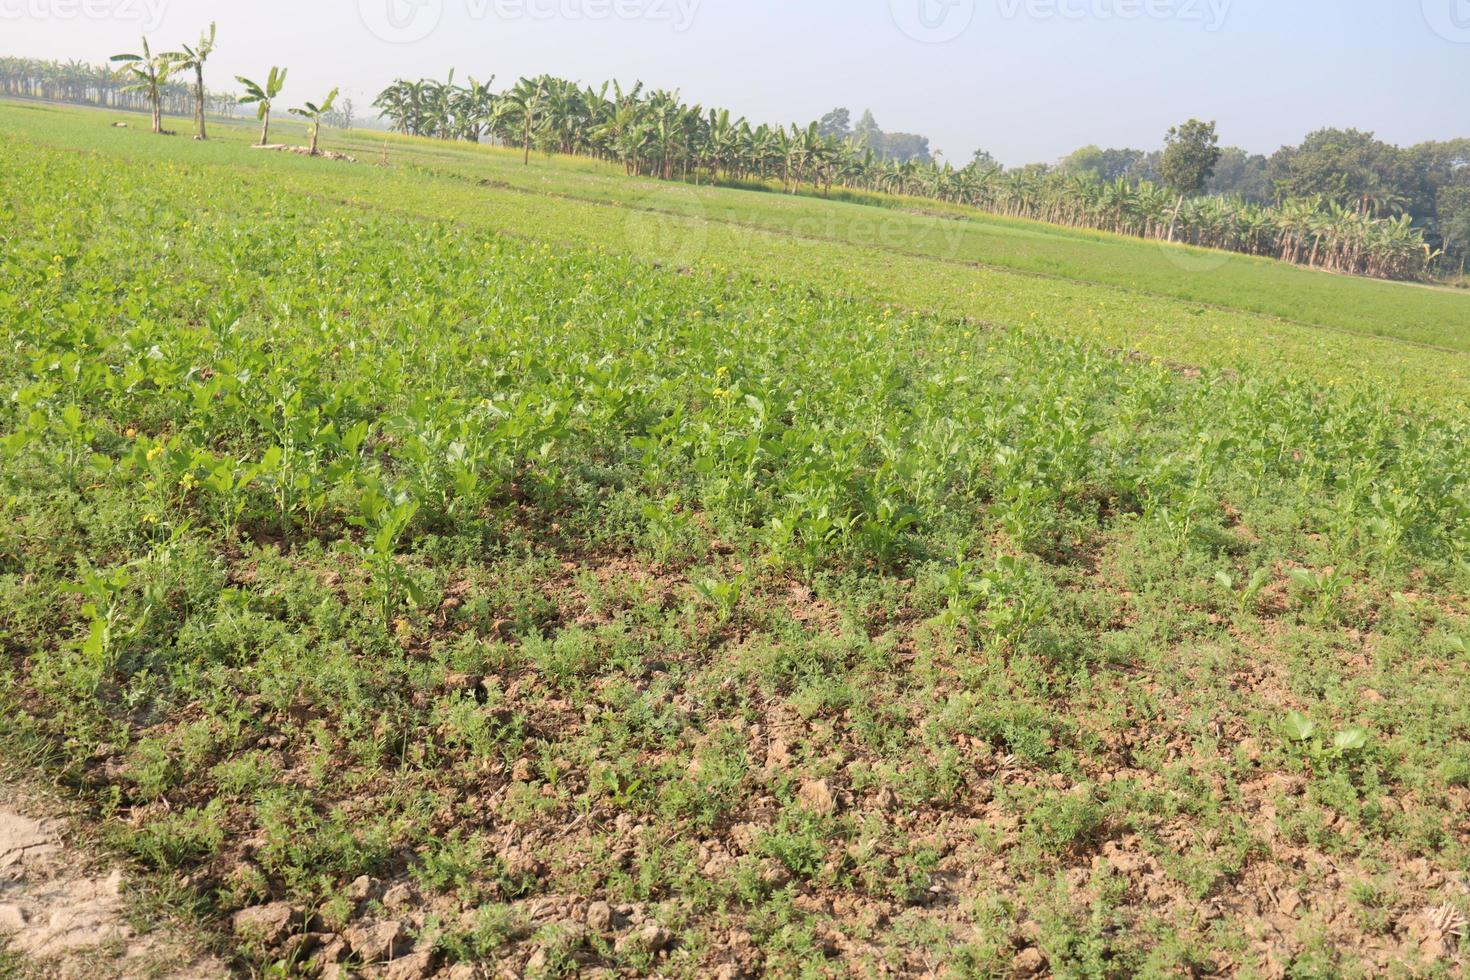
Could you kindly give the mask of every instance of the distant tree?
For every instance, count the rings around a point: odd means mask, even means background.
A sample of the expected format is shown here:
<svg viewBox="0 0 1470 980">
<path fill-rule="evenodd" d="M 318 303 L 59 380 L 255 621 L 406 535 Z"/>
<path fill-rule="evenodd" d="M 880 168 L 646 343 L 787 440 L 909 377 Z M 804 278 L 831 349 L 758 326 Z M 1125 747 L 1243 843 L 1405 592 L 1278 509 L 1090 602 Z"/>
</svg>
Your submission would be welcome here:
<svg viewBox="0 0 1470 980">
<path fill-rule="evenodd" d="M 195 119 L 196 129 L 195 138 L 201 140 L 207 139 L 206 126 L 206 93 L 203 75 L 204 65 L 214 50 L 216 38 L 216 25 L 212 22 L 209 26 L 207 34 L 202 34 L 195 47 L 184 45 L 181 51 L 170 53 L 165 56 L 174 62 L 175 67 L 187 71 L 193 71 L 195 75 Z"/>
<path fill-rule="evenodd" d="M 237 80 L 246 88 L 246 94 L 240 100 L 240 104 L 256 104 L 258 118 L 262 123 L 259 146 L 267 145 L 270 120 L 273 102 L 280 94 L 287 76 L 287 69 L 272 66 L 264 86 L 242 76 L 237 76 Z"/>
<path fill-rule="evenodd" d="M 334 88 L 322 103 L 318 104 L 307 102 L 301 107 L 294 107 L 289 110 L 292 114 L 297 115 L 310 120 L 312 124 L 310 135 L 309 155 L 314 156 L 318 155 L 319 134 L 323 118 L 331 111 L 338 94 L 338 89 Z"/>
<path fill-rule="evenodd" d="M 885 133 L 883 140 L 883 151 L 886 158 L 902 163 L 912 162 L 927 163 L 932 159 L 928 138 L 914 134 L 902 133 Z"/>
<path fill-rule="evenodd" d="M 1004 169 L 1001 165 L 988 150 L 981 148 L 975 151 L 969 165 L 979 171 L 996 170 Z"/>
<path fill-rule="evenodd" d="M 851 132 L 853 144 L 873 151 L 877 159 L 902 163 L 914 162 L 929 163 L 932 159 L 928 138 L 916 134 L 900 133 L 886 133 L 879 127 L 870 110 L 866 110 Z"/>
<path fill-rule="evenodd" d="M 852 138 L 854 142 L 871 150 L 881 158 L 884 150 L 884 133 L 876 122 L 871 110 L 865 110 L 859 121 L 852 129 Z"/>
<path fill-rule="evenodd" d="M 1145 151 L 1133 149 L 1102 149 L 1092 144 L 1075 151 L 1060 162 L 1059 169 L 1066 173 L 1081 174 L 1090 174 L 1101 182 L 1110 183 L 1119 179 L 1136 181 L 1146 176 L 1145 164 L 1149 155 Z"/>
<path fill-rule="evenodd" d="M 844 108 L 836 108 L 824 115 L 818 123 L 818 132 L 822 137 L 840 141 L 848 139 L 852 135 L 851 118 L 850 110 Z"/>
<path fill-rule="evenodd" d="M 1269 172 L 1277 195 L 1283 199 L 1320 196 L 1326 200 L 1365 214 L 1378 214 L 1400 210 L 1405 203 L 1404 194 L 1412 183 L 1411 166 L 1399 149 L 1376 138 L 1373 133 L 1356 130 L 1324 129 L 1310 133 L 1298 147 L 1284 147 L 1271 158 Z"/>
<path fill-rule="evenodd" d="M 355 116 L 355 110 L 353 102 L 349 97 L 339 101 L 338 105 L 324 117 L 324 121 L 328 126 L 344 130 L 352 129 Z"/>
<path fill-rule="evenodd" d="M 1215 124 L 1192 119 L 1180 126 L 1173 127 L 1166 136 L 1164 153 L 1159 168 L 1160 175 L 1168 187 L 1183 195 L 1194 195 L 1203 191 L 1221 156 Z"/>
<path fill-rule="evenodd" d="M 1465 274 L 1467 256 L 1470 256 L 1470 173 L 1462 183 L 1441 188 L 1437 196 L 1436 206 L 1437 230 L 1445 251 L 1459 256 L 1459 270 L 1461 275 Z"/>
<path fill-rule="evenodd" d="M 1165 184 L 1178 194 L 1178 201 L 1169 231 L 1169 240 L 1173 240 L 1179 214 L 1185 199 L 1203 191 L 1221 156 L 1215 123 L 1192 119 L 1182 125 L 1171 128 L 1165 139 L 1165 150 L 1159 166 L 1159 173 Z"/>
<path fill-rule="evenodd" d="M 1268 159 L 1264 155 L 1253 154 L 1236 147 L 1222 148 L 1220 158 L 1207 185 L 1207 192 L 1216 195 L 1233 195 L 1251 203 L 1264 204 L 1271 200 L 1271 188 Z"/>
</svg>

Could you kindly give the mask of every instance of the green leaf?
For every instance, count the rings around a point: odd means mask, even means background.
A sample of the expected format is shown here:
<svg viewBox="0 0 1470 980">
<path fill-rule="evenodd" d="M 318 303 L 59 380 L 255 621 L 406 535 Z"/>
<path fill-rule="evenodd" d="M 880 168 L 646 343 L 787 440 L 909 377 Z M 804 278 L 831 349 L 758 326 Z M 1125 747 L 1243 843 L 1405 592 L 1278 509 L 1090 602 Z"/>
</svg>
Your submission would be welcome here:
<svg viewBox="0 0 1470 980">
<path fill-rule="evenodd" d="M 1336 734 L 1333 741 L 1334 746 L 1339 752 L 1344 753 L 1359 751 L 1366 747 L 1369 737 L 1367 732 L 1361 728 L 1351 728 Z"/>
<path fill-rule="evenodd" d="M 105 623 L 99 619 L 95 619 L 90 623 L 88 636 L 82 646 L 82 652 L 87 656 L 93 658 L 99 658 L 105 653 L 107 636 Z"/>
<path fill-rule="evenodd" d="M 1311 739 L 1316 733 L 1316 726 L 1310 719 L 1298 712 L 1293 711 L 1287 715 L 1284 724 L 1284 728 L 1288 737 L 1297 742 L 1305 742 Z"/>
</svg>

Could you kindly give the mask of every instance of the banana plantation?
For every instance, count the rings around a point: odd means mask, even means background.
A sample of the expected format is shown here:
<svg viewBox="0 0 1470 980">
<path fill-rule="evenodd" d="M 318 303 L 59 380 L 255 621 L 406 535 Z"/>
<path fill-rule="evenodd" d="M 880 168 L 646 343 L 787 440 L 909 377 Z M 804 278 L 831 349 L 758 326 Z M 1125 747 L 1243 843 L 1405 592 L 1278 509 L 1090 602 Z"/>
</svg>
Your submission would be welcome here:
<svg viewBox="0 0 1470 980">
<path fill-rule="evenodd" d="M 524 78 L 499 94 L 490 89 L 494 79 L 456 84 L 453 71 L 446 80 L 396 80 L 373 103 L 397 132 L 451 140 L 490 141 L 521 148 L 527 163 L 532 150 L 589 156 L 621 164 L 629 175 L 699 182 L 778 184 L 789 194 L 809 188 L 830 196 L 832 189 L 899 194 L 968 206 L 1007 216 L 1271 257 L 1326 270 L 1381 278 L 1414 279 L 1429 274 L 1440 257 L 1410 216 L 1379 206 L 1349 209 L 1320 197 L 1284 200 L 1272 208 L 1219 196 L 1181 197 L 1172 189 L 1146 180 L 1105 182 L 1035 166 L 1008 171 L 996 166 L 886 160 L 860 140 L 825 137 L 817 125 L 755 125 L 726 111 L 682 103 L 678 93 L 610 82 L 595 88 L 550 76 Z"/>
<path fill-rule="evenodd" d="M 132 79 L 107 64 L 94 65 L 77 59 L 65 62 L 0 56 L 0 95 L 63 102 L 129 111 L 150 111 L 150 99 L 147 92 L 137 88 Z M 159 85 L 160 107 L 163 114 L 197 116 L 196 86 L 183 80 L 165 79 Z M 237 114 L 238 98 L 235 94 L 205 90 L 206 111 L 211 115 L 232 118 Z"/>
<path fill-rule="evenodd" d="M 491 89 L 494 79 L 457 83 L 453 71 L 446 80 L 395 80 L 373 103 L 394 130 L 410 135 L 520 147 L 527 164 L 532 150 L 593 157 L 622 165 L 629 176 L 733 184 L 778 184 L 786 193 L 847 191 L 895 194 L 973 207 L 1001 215 L 1263 256 L 1336 272 L 1392 279 L 1418 279 L 1436 272 L 1442 258 L 1413 219 L 1385 202 L 1350 208 L 1322 197 L 1289 198 L 1269 207 L 1225 196 L 1181 196 L 1167 186 L 1146 180 L 1099 181 L 1089 176 L 1037 166 L 1008 170 L 992 165 L 888 160 L 860 139 L 825 136 L 817 125 L 757 125 L 728 111 L 685 104 L 676 92 L 608 82 L 596 88 L 549 76 L 522 79 L 500 93 Z M 233 118 L 241 101 L 235 94 L 207 91 L 197 67 L 194 85 L 165 75 L 158 79 L 156 107 L 145 86 L 108 65 L 0 57 L 0 95 L 70 102 L 124 110 L 193 116 L 201 130 L 204 113 Z"/>
</svg>

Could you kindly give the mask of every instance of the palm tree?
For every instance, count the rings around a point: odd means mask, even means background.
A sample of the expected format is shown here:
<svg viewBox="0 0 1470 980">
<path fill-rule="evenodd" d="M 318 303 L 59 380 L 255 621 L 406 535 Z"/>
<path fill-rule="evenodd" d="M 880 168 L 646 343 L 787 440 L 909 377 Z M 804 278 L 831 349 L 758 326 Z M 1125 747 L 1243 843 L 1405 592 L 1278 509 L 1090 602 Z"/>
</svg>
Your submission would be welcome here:
<svg viewBox="0 0 1470 980">
<path fill-rule="evenodd" d="M 323 116 L 330 112 L 337 97 L 339 89 L 334 88 L 320 105 L 310 102 L 306 102 L 303 107 L 294 107 L 289 110 L 292 114 L 311 120 L 312 124 L 309 149 L 309 155 L 314 156 L 318 155 L 319 133 Z"/>
<path fill-rule="evenodd" d="M 212 21 L 206 34 L 202 34 L 196 46 L 183 45 L 180 52 L 165 55 L 174 62 L 176 67 L 185 71 L 192 70 L 195 74 L 195 85 L 194 90 L 195 104 L 196 140 L 206 140 L 206 93 L 203 77 L 204 64 L 212 53 L 215 45 L 216 26 Z"/>
<path fill-rule="evenodd" d="M 146 36 L 142 40 L 143 54 L 118 54 L 109 59 L 114 63 L 122 63 L 126 66 L 123 70 L 132 74 L 136 80 L 127 90 L 145 93 L 152 111 L 152 133 L 162 134 L 162 110 L 161 103 L 164 86 L 173 67 L 173 59 L 166 55 L 152 55 Z"/>
<path fill-rule="evenodd" d="M 273 101 L 279 96 L 287 76 L 287 70 L 273 66 L 270 70 L 264 87 L 243 76 L 237 76 L 237 80 L 246 88 L 246 94 L 238 100 L 240 104 L 258 104 L 257 115 L 262 124 L 259 146 L 267 146 L 269 125 Z"/>
</svg>

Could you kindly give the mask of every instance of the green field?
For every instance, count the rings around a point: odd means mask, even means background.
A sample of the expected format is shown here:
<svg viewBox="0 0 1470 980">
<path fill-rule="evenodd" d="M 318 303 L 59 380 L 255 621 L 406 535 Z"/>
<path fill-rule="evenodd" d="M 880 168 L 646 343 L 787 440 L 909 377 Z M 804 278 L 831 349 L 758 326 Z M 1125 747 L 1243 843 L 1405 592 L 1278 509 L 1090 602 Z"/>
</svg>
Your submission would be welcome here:
<svg viewBox="0 0 1470 980">
<path fill-rule="evenodd" d="M 254 127 L 217 125 L 211 142 L 158 138 L 118 114 L 0 102 L 0 645 L 0 747 L 13 768 L 42 772 L 88 809 L 92 826 L 140 874 L 139 923 L 197 930 L 243 975 L 315 975 L 329 962 L 374 968 L 390 953 L 426 975 L 476 963 L 488 975 L 831 976 L 1456 975 L 1466 964 L 1455 930 L 1470 912 L 1470 413 L 1470 294 L 1319 274 L 1283 265 L 963 213 L 631 180 L 600 164 L 360 133 L 327 135 L 356 165 L 247 149 Z M 276 902 L 290 906 L 290 926 L 262 935 L 235 915 Z M 352 940 L 375 921 L 400 925 L 388 952 Z"/>
<path fill-rule="evenodd" d="M 387 148 L 390 166 L 341 167 L 325 190 L 311 161 L 237 152 L 257 137 L 255 127 L 240 124 L 187 154 L 189 161 L 230 171 L 267 169 L 283 191 L 484 229 L 533 234 L 541 240 L 635 252 L 653 260 L 798 283 L 820 283 L 825 291 L 860 296 L 992 324 L 1039 326 L 1172 362 L 1284 374 L 1333 383 L 1356 380 L 1401 394 L 1406 404 L 1461 404 L 1470 387 L 1470 292 L 1337 276 L 1265 260 L 994 217 L 951 207 L 947 218 L 913 212 L 941 209 L 936 203 L 888 197 L 879 208 L 788 195 L 690 187 L 624 177 L 621 168 L 588 160 L 539 158 L 527 169 L 518 152 L 367 133 L 329 134 L 328 145 L 376 165 Z M 54 146 L 104 150 L 145 164 L 176 159 L 177 146 L 136 140 L 136 129 L 110 129 L 124 114 L 10 103 L 0 105 L 5 130 Z M 277 123 L 276 132 L 304 142 L 301 127 Z"/>
</svg>

